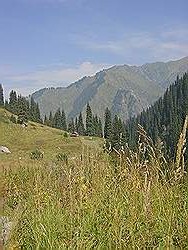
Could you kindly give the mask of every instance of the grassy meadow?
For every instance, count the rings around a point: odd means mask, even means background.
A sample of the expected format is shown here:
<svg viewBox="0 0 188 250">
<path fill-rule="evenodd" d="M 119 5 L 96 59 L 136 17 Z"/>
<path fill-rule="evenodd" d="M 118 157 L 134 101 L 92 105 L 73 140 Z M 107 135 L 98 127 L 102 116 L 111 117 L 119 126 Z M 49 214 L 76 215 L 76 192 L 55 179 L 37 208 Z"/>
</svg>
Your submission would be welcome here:
<svg viewBox="0 0 188 250">
<path fill-rule="evenodd" d="M 140 143 L 139 152 L 134 153 L 127 149 L 122 152 L 116 152 L 112 155 L 102 150 L 103 140 L 96 138 L 79 137 L 75 138 L 65 137 L 62 131 L 34 123 L 29 123 L 27 128 L 11 123 L 8 118 L 10 114 L 6 111 L 0 109 L 0 144 L 8 147 L 12 154 L 0 154 L 0 166 L 2 174 L 1 189 L 2 193 L 1 204 L 2 202 L 1 216 L 8 221 L 9 227 L 6 233 L 4 231 L 2 239 L 5 249 L 188 249 L 188 180 L 184 172 L 184 167 L 182 161 L 177 160 L 176 164 L 168 165 L 159 149 L 154 149 L 149 140 L 144 144 Z M 30 153 L 37 149 L 43 152 L 44 157 L 40 159 L 30 159 Z M 179 145 L 179 159 L 184 146 Z"/>
</svg>

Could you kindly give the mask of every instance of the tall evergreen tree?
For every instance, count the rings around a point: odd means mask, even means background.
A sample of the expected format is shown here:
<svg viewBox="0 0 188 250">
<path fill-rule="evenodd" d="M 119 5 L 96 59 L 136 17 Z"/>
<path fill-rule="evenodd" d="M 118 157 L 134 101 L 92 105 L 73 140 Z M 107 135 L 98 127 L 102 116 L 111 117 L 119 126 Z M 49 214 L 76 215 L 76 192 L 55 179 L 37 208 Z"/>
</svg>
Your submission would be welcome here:
<svg viewBox="0 0 188 250">
<path fill-rule="evenodd" d="M 10 93 L 9 98 L 9 103 L 8 107 L 11 112 L 16 113 L 17 113 L 17 96 L 16 92 L 12 90 Z"/>
<path fill-rule="evenodd" d="M 49 126 L 49 121 L 46 115 L 45 115 L 43 123 L 45 123 L 43 124 Z"/>
<path fill-rule="evenodd" d="M 104 122 L 104 138 L 109 139 L 110 139 L 112 130 L 112 122 L 111 113 L 109 109 L 107 107 L 105 111 Z"/>
<path fill-rule="evenodd" d="M 35 116 L 36 108 L 36 104 L 33 97 L 31 97 L 30 104 L 30 119 L 31 121 L 35 121 Z"/>
<path fill-rule="evenodd" d="M 53 127 L 60 129 L 62 129 L 62 125 L 61 112 L 59 107 L 58 109 L 54 115 L 53 120 L 53 124 L 52 122 Z"/>
<path fill-rule="evenodd" d="M 64 110 L 62 110 L 61 117 L 62 129 L 66 131 L 67 131 L 67 125 L 66 116 Z"/>
<path fill-rule="evenodd" d="M 117 115 L 116 114 L 113 120 L 112 127 L 111 139 L 110 137 L 110 139 L 112 147 L 117 148 L 115 149 L 120 149 L 123 145 L 124 147 L 125 141 L 125 135 L 124 126 L 120 118 L 119 119 Z"/>
<path fill-rule="evenodd" d="M 37 122 L 40 122 L 38 123 L 42 122 L 40 115 L 40 112 L 38 103 L 35 102 L 33 97 L 31 97 L 30 104 L 30 120 Z"/>
<path fill-rule="evenodd" d="M 53 124 L 53 118 L 52 111 L 50 111 L 49 118 L 48 117 L 49 122 L 49 126 L 51 126 L 52 128 Z"/>
<path fill-rule="evenodd" d="M 77 132 L 81 135 L 85 135 L 85 129 L 82 116 L 82 113 L 80 112 L 78 120 Z"/>
<path fill-rule="evenodd" d="M 16 114 L 18 114 L 18 116 L 23 117 L 19 119 L 22 120 L 24 121 L 22 122 L 26 122 L 28 121 L 30 112 L 29 111 L 29 101 L 25 99 L 27 98 L 20 96 L 22 95 L 18 95 L 17 100 L 16 107 L 17 111 L 16 109 Z"/>
<path fill-rule="evenodd" d="M 75 132 L 78 132 L 78 118 L 76 116 L 75 121 Z"/>
<path fill-rule="evenodd" d="M 98 130 L 97 134 L 99 137 L 103 137 L 103 133 L 102 122 L 100 118 L 99 117 L 98 124 Z"/>
<path fill-rule="evenodd" d="M 75 131 L 75 127 L 74 120 L 72 117 L 68 124 L 68 130 L 70 133 L 74 133 Z"/>
<path fill-rule="evenodd" d="M 4 96 L 2 84 L 0 84 L 0 106 L 4 106 Z"/>
<path fill-rule="evenodd" d="M 96 133 L 95 132 L 93 121 L 93 117 L 91 108 L 88 102 L 86 110 L 86 135 L 91 136 L 92 136 Z"/>
</svg>

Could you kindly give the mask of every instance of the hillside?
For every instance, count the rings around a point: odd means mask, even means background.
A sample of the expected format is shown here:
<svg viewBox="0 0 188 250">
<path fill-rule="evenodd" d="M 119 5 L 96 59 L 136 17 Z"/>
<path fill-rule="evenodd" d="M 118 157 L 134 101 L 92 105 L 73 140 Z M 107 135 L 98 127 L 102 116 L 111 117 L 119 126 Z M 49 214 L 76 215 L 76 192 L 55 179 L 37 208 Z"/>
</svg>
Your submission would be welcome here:
<svg viewBox="0 0 188 250">
<path fill-rule="evenodd" d="M 48 127 L 38 123 L 30 122 L 28 123 L 28 127 L 24 128 L 20 126 L 22 125 L 12 123 L 9 119 L 11 114 L 7 111 L 0 108 L 0 146 L 4 146 L 8 147 L 12 154 L 6 154 L 0 153 L 0 169 L 7 166 L 16 166 L 24 162 L 29 163 L 34 161 L 30 159 L 31 152 L 37 149 L 44 152 L 44 156 L 43 161 L 46 162 L 55 160 L 58 154 L 66 154 L 68 157 L 70 159 L 81 155 L 84 150 L 87 150 L 87 148 L 98 149 L 102 142 L 102 140 L 98 138 L 94 138 L 80 137 L 76 138 L 68 137 L 64 137 L 64 131 L 53 128 Z"/>
<path fill-rule="evenodd" d="M 76 138 L 64 138 L 62 131 L 31 123 L 26 128 L 10 123 L 8 117 L 11 114 L 4 110 L 0 109 L 0 138 L 1 144 L 8 146 L 12 153 L 5 155 L 0 153 L 0 163 L 2 172 L 1 179 L 1 198 L 0 203 L 4 205 L 0 215 L 0 230 L 3 229 L 0 240 L 0 249 L 188 249 L 188 226 L 187 222 L 188 210 L 187 204 L 188 196 L 188 188 L 186 176 L 177 175 L 176 166 L 168 165 L 164 158 L 152 153 L 157 151 L 149 145 L 150 150 L 149 158 L 144 155 L 144 150 L 139 154 L 128 151 L 123 154 L 111 156 L 98 150 L 99 140 L 88 140 L 84 137 Z M 30 151 L 37 147 L 44 152 L 44 159 L 34 160 L 29 158 Z M 58 152 L 68 154 L 68 160 L 57 160 L 56 156 Z M 164 168 L 173 170 L 168 176 Z"/>
<path fill-rule="evenodd" d="M 90 102 L 93 111 L 102 117 L 104 110 L 107 106 L 111 109 L 112 113 L 117 114 L 125 120 L 139 113 L 159 98 L 164 92 L 167 86 L 175 80 L 178 73 L 180 76 L 188 70 L 188 56 L 179 60 L 165 63 L 161 62 L 146 64 L 139 66 L 130 66 L 126 65 L 120 66 L 115 66 L 97 73 L 97 75 L 85 77 L 67 87 L 61 88 L 48 88 L 39 90 L 32 95 L 39 104 L 42 115 L 47 114 L 48 116 L 51 109 L 54 113 L 59 107 L 64 109 L 69 118 L 77 116 L 79 112 L 85 110 L 87 102 Z"/>
</svg>

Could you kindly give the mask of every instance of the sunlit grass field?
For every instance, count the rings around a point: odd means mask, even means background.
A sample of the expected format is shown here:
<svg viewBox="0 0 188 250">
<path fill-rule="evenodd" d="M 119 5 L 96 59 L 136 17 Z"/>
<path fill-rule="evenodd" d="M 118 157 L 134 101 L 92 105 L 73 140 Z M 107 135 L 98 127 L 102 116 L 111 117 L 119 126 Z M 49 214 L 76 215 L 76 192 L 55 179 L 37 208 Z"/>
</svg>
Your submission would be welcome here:
<svg viewBox="0 0 188 250">
<path fill-rule="evenodd" d="M 168 165 L 163 157 L 148 145 L 140 145 L 148 150 L 148 156 L 146 161 L 142 148 L 138 153 L 134 153 L 127 149 L 123 152 L 118 152 L 112 156 L 102 150 L 100 138 L 65 138 L 62 131 L 31 123 L 26 129 L 8 122 L 5 116 L 1 121 L 1 144 L 8 146 L 12 153 L 8 155 L 0 155 L 0 163 L 3 175 L 2 183 L 3 207 L 2 214 L 9 222 L 9 229 L 3 239 L 4 241 L 5 249 L 188 249 L 188 181 L 186 175 L 182 176 L 178 174 L 174 165 Z M 37 148 L 44 152 L 44 159 L 30 159 L 30 152 Z M 60 159 L 55 156 L 59 153 L 64 153 L 69 157 Z"/>
</svg>

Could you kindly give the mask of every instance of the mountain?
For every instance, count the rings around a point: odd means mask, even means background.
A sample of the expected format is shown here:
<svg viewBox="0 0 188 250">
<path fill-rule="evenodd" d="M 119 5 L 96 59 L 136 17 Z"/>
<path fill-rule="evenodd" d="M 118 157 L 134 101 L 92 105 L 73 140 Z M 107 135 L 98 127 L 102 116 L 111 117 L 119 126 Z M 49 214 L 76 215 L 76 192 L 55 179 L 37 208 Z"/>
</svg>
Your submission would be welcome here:
<svg viewBox="0 0 188 250">
<path fill-rule="evenodd" d="M 78 116 L 80 111 L 85 111 L 86 105 L 89 102 L 92 108 L 93 112 L 102 117 L 106 107 L 110 108 L 113 114 L 117 114 L 125 120 L 139 113 L 144 109 L 156 101 L 164 92 L 167 86 L 168 86 L 176 79 L 177 75 L 182 76 L 188 69 L 188 57 L 183 58 L 175 61 L 150 63 L 139 66 L 131 66 L 127 65 L 115 66 L 96 73 L 96 75 L 84 77 L 78 81 L 72 84 L 67 87 L 49 88 L 42 89 L 36 92 L 32 95 L 35 101 L 38 102 L 42 115 L 49 115 L 50 110 L 54 112 L 60 107 L 66 111 L 68 118 Z"/>
</svg>

